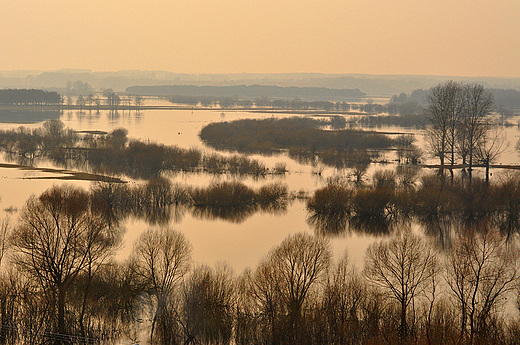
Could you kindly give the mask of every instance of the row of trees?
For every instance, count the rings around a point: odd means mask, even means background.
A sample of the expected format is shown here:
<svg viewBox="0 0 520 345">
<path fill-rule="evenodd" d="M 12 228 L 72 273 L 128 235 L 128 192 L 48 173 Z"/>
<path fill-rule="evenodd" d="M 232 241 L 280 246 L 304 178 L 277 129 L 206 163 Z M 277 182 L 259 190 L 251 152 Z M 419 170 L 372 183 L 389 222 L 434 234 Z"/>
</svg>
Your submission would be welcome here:
<svg viewBox="0 0 520 345">
<path fill-rule="evenodd" d="M 144 101 L 143 97 L 139 96 L 131 97 L 122 97 L 110 89 L 108 89 L 103 91 L 104 102 L 109 109 L 113 110 L 117 109 L 121 105 L 128 107 L 135 106 L 136 108 L 140 108 Z M 76 98 L 75 103 L 81 110 L 86 107 L 90 108 L 94 107 L 99 110 L 103 101 L 96 95 L 89 93 L 87 97 L 85 97 L 81 94 Z M 64 100 L 65 100 L 67 106 L 72 106 L 74 102 L 71 96 L 67 96 Z"/>
<path fill-rule="evenodd" d="M 277 99 L 264 98 L 246 99 L 240 99 L 227 97 L 172 95 L 168 97 L 169 101 L 176 104 L 183 104 L 191 106 L 214 107 L 219 107 L 223 109 L 236 108 L 244 108 L 248 109 L 255 108 L 262 111 L 268 108 L 273 110 L 277 109 L 290 110 L 319 110 L 342 113 L 351 112 L 359 112 L 371 114 L 380 114 L 384 113 L 395 114 L 417 114 L 421 107 L 416 103 L 408 103 L 404 104 L 397 102 L 392 102 L 388 104 L 378 104 L 369 98 L 366 103 L 350 103 L 343 101 L 312 101 L 297 99 L 285 99 L 281 98 Z"/>
<path fill-rule="evenodd" d="M 57 105 L 61 104 L 62 99 L 60 95 L 56 92 L 51 92 L 42 90 L 32 89 L 0 89 L 0 104 L 7 105 Z"/>
<path fill-rule="evenodd" d="M 148 341 L 153 344 L 351 344 L 374 343 L 477 344 L 481 343 L 514 344 L 520 330 L 519 318 L 503 311 L 516 309 L 515 299 L 519 296 L 519 251 L 515 241 L 508 241 L 493 227 L 479 226 L 467 231 L 452 243 L 449 251 L 439 252 L 425 239 L 404 226 L 387 238 L 375 242 L 367 248 L 362 270 L 355 269 L 346 255 L 334 261 L 329 239 L 300 232 L 289 236 L 265 256 L 258 265 L 236 276 L 228 265 L 218 264 L 215 268 L 205 265 L 195 265 L 192 260 L 192 248 L 183 233 L 167 228 L 150 229 L 143 232 L 134 244 L 129 258 L 122 263 L 112 260 L 121 243 L 122 229 L 116 224 L 105 222 L 99 210 L 101 201 L 83 190 L 69 186 L 55 187 L 28 201 L 14 227 L 5 221 L 0 228 L 0 256 L 4 262 L 0 287 L 0 344 L 40 343 L 59 338 L 55 343 L 86 342 L 93 338 L 105 344 L 123 340 Z"/>
<path fill-rule="evenodd" d="M 489 120 L 489 116 L 494 109 L 493 95 L 480 84 L 474 84 L 464 85 L 453 81 L 449 81 L 431 89 L 426 98 L 426 104 L 429 122 L 426 131 L 426 139 L 433 155 L 439 158 L 441 167 L 447 163 L 452 166 L 459 162 L 468 166 L 470 175 L 473 165 L 478 163 L 483 164 L 489 169 L 489 164 L 503 152 L 505 139 L 498 131 L 496 126 Z"/>
</svg>

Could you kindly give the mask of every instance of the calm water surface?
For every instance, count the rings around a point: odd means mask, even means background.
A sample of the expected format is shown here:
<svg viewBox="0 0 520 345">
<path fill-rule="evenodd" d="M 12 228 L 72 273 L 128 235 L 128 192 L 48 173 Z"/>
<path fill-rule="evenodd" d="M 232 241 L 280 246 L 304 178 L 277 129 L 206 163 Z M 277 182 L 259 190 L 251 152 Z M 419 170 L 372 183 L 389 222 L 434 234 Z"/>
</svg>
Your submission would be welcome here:
<svg viewBox="0 0 520 345">
<path fill-rule="evenodd" d="M 219 261 L 226 261 L 239 273 L 246 267 L 253 267 L 272 248 L 281 242 L 287 235 L 298 232 L 314 232 L 306 221 L 307 215 L 304 202 L 294 201 L 288 208 L 286 213 L 279 215 L 257 213 L 239 223 L 219 220 L 200 219 L 187 212 L 169 225 L 185 234 L 193 245 L 195 261 L 212 265 Z M 122 127 L 128 129 L 128 137 L 143 140 L 148 140 L 169 145 L 177 145 L 184 148 L 197 147 L 212 151 L 204 146 L 197 136 L 202 127 L 212 122 L 229 121 L 246 118 L 259 119 L 269 117 L 279 117 L 284 115 L 263 114 L 198 110 L 149 110 L 138 113 L 121 111 L 115 114 L 107 112 L 94 113 L 84 112 L 66 111 L 60 116 L 66 127 L 78 130 L 98 130 L 109 131 Z M 37 195 L 55 184 L 72 183 L 54 179 L 33 179 L 40 177 L 56 177 L 56 174 L 0 168 L 0 212 L 4 217 L 9 216 L 15 221 L 20 210 L 29 196 L 33 194 Z M 276 162 L 285 162 L 290 172 L 286 177 L 270 177 L 258 180 L 247 178 L 243 179 L 244 183 L 257 188 L 265 184 L 277 181 L 285 182 L 292 191 L 304 190 L 310 193 L 324 184 L 327 177 L 338 173 L 331 169 L 325 169 L 321 176 L 314 175 L 312 166 L 300 164 L 284 155 L 269 157 L 253 156 L 263 161 L 269 167 L 273 167 Z M 346 251 L 360 268 L 366 247 L 374 241 L 374 237 L 360 234 L 347 234 L 332 239 L 333 248 L 337 258 Z M 118 257 L 124 259 L 131 250 L 132 244 L 142 231 L 150 226 L 143 221 L 129 220 L 125 223 L 126 231 L 124 246 Z M 206 174 L 178 174 L 172 179 L 187 184 L 204 186 L 228 177 L 216 177 Z M 518 127 L 506 128 L 508 139 L 512 142 L 501 160 L 505 164 L 518 163 L 518 157 L 513 149 L 518 135 Z M 381 131 L 415 132 L 414 130 L 394 127 L 383 127 Z M 0 128 L 17 128 L 20 124 L 0 123 Z M 86 189 L 90 187 L 90 182 L 82 181 L 73 182 Z M 421 147 L 424 143 L 421 134 L 416 136 Z M 29 127 L 39 127 L 42 123 L 23 125 Z M 390 166 L 372 166 L 371 171 Z"/>
</svg>

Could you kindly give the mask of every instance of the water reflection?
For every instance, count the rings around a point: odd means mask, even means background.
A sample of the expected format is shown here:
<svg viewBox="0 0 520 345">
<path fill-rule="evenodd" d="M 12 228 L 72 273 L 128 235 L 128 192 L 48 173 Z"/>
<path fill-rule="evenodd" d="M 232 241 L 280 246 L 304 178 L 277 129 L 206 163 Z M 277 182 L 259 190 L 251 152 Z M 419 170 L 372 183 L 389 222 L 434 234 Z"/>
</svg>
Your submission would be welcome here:
<svg viewBox="0 0 520 345">
<path fill-rule="evenodd" d="M 1 122 L 6 123 L 33 123 L 42 122 L 51 119 L 59 119 L 62 114 L 62 111 L 58 109 L 43 109 L 35 110 L 26 109 L 20 108 L 22 109 L 0 109 L 0 116 Z"/>
<path fill-rule="evenodd" d="M 99 182 L 92 185 L 92 192 L 96 201 L 97 208 L 104 216 L 107 222 L 118 223 L 127 218 L 141 219 L 152 225 L 166 225 L 172 222 L 179 224 L 189 211 L 195 218 L 211 220 L 218 219 L 240 224 L 257 212 L 263 212 L 280 215 L 286 212 L 289 201 L 287 186 L 279 183 L 270 184 L 255 190 L 238 181 L 217 183 L 203 188 L 194 188 L 180 184 L 173 184 L 166 178 L 151 179 L 146 184 L 130 187 L 125 184 L 105 183 Z"/>
<path fill-rule="evenodd" d="M 313 212 L 309 212 L 307 218 L 307 222 L 314 229 L 317 234 L 328 236 L 339 236 L 350 233 L 366 234 L 374 236 L 382 236 L 390 234 L 398 224 L 388 218 L 379 216 L 353 215 L 332 212 L 324 214 L 317 214 Z"/>
<path fill-rule="evenodd" d="M 252 206 L 247 206 L 242 207 L 234 207 L 226 206 L 228 207 L 208 206 L 197 206 L 193 207 L 192 212 L 193 216 L 200 219 L 213 220 L 218 219 L 228 221 L 234 223 L 241 223 L 257 212 L 257 208 Z"/>
<path fill-rule="evenodd" d="M 348 226 L 349 226 L 350 216 L 346 214 L 342 213 L 333 213 L 320 214 L 312 212 L 308 212 L 307 223 L 314 228 L 315 232 L 321 235 L 327 235 L 334 236 L 341 235 L 347 232 Z"/>
<path fill-rule="evenodd" d="M 335 236 L 346 233 L 354 232 L 378 236 L 387 234 L 395 228 L 404 224 L 417 224 L 427 236 L 433 239 L 440 248 L 449 248 L 454 236 L 470 231 L 478 231 L 492 227 L 500 229 L 508 238 L 520 232 L 520 174 L 510 174 L 492 185 L 478 178 L 468 179 L 458 178 L 454 179 L 431 175 L 423 177 L 417 186 L 414 182 L 400 183 L 397 175 L 384 172 L 375 172 L 372 184 L 360 185 L 351 184 L 336 180 L 329 181 L 326 186 L 315 191 L 313 196 L 307 200 L 307 221 L 317 233 Z"/>
<path fill-rule="evenodd" d="M 222 120 L 219 111 L 179 111 L 150 110 L 131 114 L 132 126 L 128 127 L 130 138 L 149 138 L 168 145 L 178 145 L 184 148 L 196 147 L 200 149 L 203 145 L 197 135 L 201 128 L 209 122 Z M 240 267 L 246 262 L 251 265 L 257 258 L 263 256 L 270 246 L 275 244 L 283 234 L 309 229 L 304 208 L 298 205 L 284 211 L 282 206 L 280 214 L 289 213 L 287 217 L 278 218 L 270 217 L 249 217 L 236 227 L 227 220 L 220 222 L 215 222 L 210 226 L 220 229 L 244 229 L 243 233 L 250 233 L 254 237 L 264 236 L 265 242 L 263 247 L 253 240 L 254 245 L 248 247 L 246 240 L 242 243 L 249 253 L 232 262 L 233 266 Z M 310 195 L 313 190 L 322 186 L 321 178 L 331 175 L 332 169 L 328 168 L 321 176 L 311 175 L 309 166 L 301 166 L 284 155 L 279 158 L 286 162 L 291 171 L 284 180 L 290 185 L 292 190 L 306 192 Z M 124 125 L 127 116 L 119 118 L 118 122 L 109 122 L 108 111 L 97 112 L 93 110 L 83 115 L 83 121 L 80 125 L 74 110 L 69 113 L 65 110 L 62 115 L 62 120 L 68 120 L 67 126 L 79 130 L 102 130 L 108 132 Z M 352 233 L 353 237 L 347 241 L 339 240 L 341 253 L 345 246 L 352 246 L 349 250 L 359 250 L 358 260 L 362 255 L 363 244 L 372 241 L 370 236 L 357 236 L 358 232 L 346 221 L 350 218 L 332 216 L 328 222 L 326 216 L 319 216 L 322 229 L 328 229 L 330 233 Z M 456 214 L 448 214 L 438 223 L 433 217 L 428 224 L 421 221 L 418 214 L 414 213 L 413 222 L 420 225 L 423 232 L 444 247 L 450 247 L 450 238 L 459 231 L 448 219 L 455 218 Z M 170 222 L 184 222 L 178 227 L 190 234 L 190 241 L 204 243 L 206 234 L 196 239 L 199 228 L 203 229 L 208 222 L 201 222 L 199 216 L 195 222 L 191 217 L 193 209 L 188 204 L 179 206 L 169 206 Z M 506 233 L 515 233 L 518 223 L 514 203 L 509 214 L 496 219 Z M 205 174 L 183 174 L 176 179 L 186 183 L 205 184 L 212 178 Z M 442 193 L 439 202 L 431 202 L 433 209 L 440 213 L 447 212 L 451 201 Z M 262 114 L 239 112 L 227 113 L 225 120 L 233 120 L 237 118 L 263 118 Z M 45 183 L 25 180 L 17 183 L 26 195 L 44 187 L 33 188 L 34 183 Z M 12 204 L 19 209 L 22 205 L 20 196 L 15 203 L 7 198 L 8 189 L 4 188 L 2 192 L 4 208 Z M 369 184 L 368 177 L 374 169 L 361 165 L 358 171 L 364 184 Z M 63 167 L 87 170 L 87 163 L 69 162 L 64 163 Z M 213 262 L 228 256 L 212 256 L 207 250 L 201 259 Z M 275 235 L 265 233 L 265 225 L 268 221 L 274 224 L 271 228 L 280 228 Z M 237 241 L 236 231 L 231 231 L 223 241 Z M 512 154 L 504 162 L 517 162 L 517 156 L 511 149 Z M 144 222 L 147 213 L 136 207 L 136 212 Z M 139 223 L 132 221 L 131 231 L 140 232 Z M 274 164 L 275 159 L 260 157 L 260 161 Z M 384 131 L 402 131 L 402 128 L 384 127 Z M 256 182 L 251 179 L 243 182 L 256 186 L 264 182 Z M 36 164 L 52 165 L 36 157 Z M 511 128 L 511 139 L 519 132 L 516 128 Z M 408 207 L 416 206 L 418 201 L 407 202 Z M 49 187 L 56 181 L 44 181 Z M 133 217 L 132 212 L 128 212 L 124 217 Z M 506 213 L 505 202 L 500 204 Z M 277 210 L 269 210 L 267 214 L 273 214 Z M 149 219 L 160 219 L 160 217 L 150 216 Z M 436 200 L 433 192 L 431 200 Z M 508 200 L 505 196 L 498 200 Z M 261 207 L 255 212 L 263 212 Z M 492 182 L 498 175 L 494 174 Z M 422 180 L 415 183 L 422 184 Z M 213 217 L 210 219 L 223 219 Z"/>
</svg>

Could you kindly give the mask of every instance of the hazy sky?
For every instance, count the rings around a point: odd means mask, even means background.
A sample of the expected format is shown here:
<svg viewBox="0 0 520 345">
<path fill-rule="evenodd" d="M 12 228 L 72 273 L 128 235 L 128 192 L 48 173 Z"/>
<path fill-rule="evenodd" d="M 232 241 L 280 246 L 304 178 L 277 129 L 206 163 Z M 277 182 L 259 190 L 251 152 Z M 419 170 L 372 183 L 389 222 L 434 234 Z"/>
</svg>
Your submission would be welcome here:
<svg viewBox="0 0 520 345">
<path fill-rule="evenodd" d="M 503 76 L 520 77 L 520 0 L 237 0 L 0 0 L 0 70 L 49 70 L 65 68 L 90 69 L 94 71 L 138 70 L 163 70 L 181 73 L 262 73 L 295 72 L 456 75 L 463 76 Z"/>
</svg>

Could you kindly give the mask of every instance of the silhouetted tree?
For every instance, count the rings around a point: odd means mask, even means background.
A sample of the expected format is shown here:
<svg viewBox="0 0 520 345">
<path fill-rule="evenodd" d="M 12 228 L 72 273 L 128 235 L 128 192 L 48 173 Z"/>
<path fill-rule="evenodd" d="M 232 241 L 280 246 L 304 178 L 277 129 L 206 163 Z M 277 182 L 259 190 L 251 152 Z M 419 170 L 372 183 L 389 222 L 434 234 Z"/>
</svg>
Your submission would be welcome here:
<svg viewBox="0 0 520 345">
<path fill-rule="evenodd" d="M 214 269 L 207 266 L 200 266 L 195 268 L 184 284 L 182 291 L 182 305 L 181 320 L 185 334 L 185 344 L 229 344 L 232 340 L 234 319 L 235 301 L 235 288 L 232 270 L 229 266 L 221 264 Z"/>
<path fill-rule="evenodd" d="M 288 237 L 277 247 L 271 251 L 265 260 L 260 263 L 255 272 L 250 283 L 250 292 L 254 297 L 258 306 L 258 316 L 264 318 L 265 325 L 264 331 L 269 332 L 266 340 L 273 344 L 288 343 L 302 343 L 306 337 L 305 321 L 304 317 L 313 289 L 317 287 L 317 283 L 325 278 L 325 274 L 330 264 L 331 258 L 330 244 L 326 239 L 302 233 L 299 233 Z"/>
<path fill-rule="evenodd" d="M 191 246 L 183 234 L 174 230 L 166 228 L 161 228 L 156 230 L 152 229 L 146 230 L 139 238 L 135 244 L 131 256 L 131 264 L 134 271 L 144 290 L 152 297 L 153 307 L 153 317 L 150 335 L 150 342 L 154 344 L 154 334 L 157 333 L 157 340 L 162 344 L 168 344 L 169 335 L 171 324 L 166 322 L 170 313 L 168 304 L 174 296 L 174 289 L 180 282 L 183 276 L 189 271 L 191 264 L 191 254 L 192 250 Z M 156 325 L 161 326 L 156 330 Z"/>
<path fill-rule="evenodd" d="M 478 343 L 485 343 L 487 335 L 489 324 L 494 313 L 504 304 L 505 298 L 516 286 L 519 276 L 518 264 L 520 256 L 518 248 L 512 243 L 506 243 L 506 238 L 493 228 L 480 228 L 475 231 L 464 234 L 454 242 L 453 248 L 447 254 L 446 269 L 446 279 L 460 317 L 460 340 L 464 341 L 469 334 L 469 344 Z"/>
<path fill-rule="evenodd" d="M 405 338 L 410 334 L 408 309 L 413 308 L 415 300 L 423 294 L 428 283 L 437 273 L 437 256 L 433 249 L 420 237 L 412 233 L 410 229 L 406 228 L 402 231 L 398 231 L 394 236 L 387 240 L 382 240 L 369 246 L 365 255 L 364 273 L 369 282 L 381 288 L 387 292 L 388 296 L 398 302 L 400 310 L 400 316 L 399 333 L 401 338 Z"/>
<path fill-rule="evenodd" d="M 15 262 L 20 269 L 36 279 L 40 286 L 42 293 L 50 293 L 56 301 L 56 317 L 57 323 L 54 330 L 62 334 L 68 331 L 65 314 L 67 295 L 79 274 L 89 268 L 92 264 L 104 259 L 118 242 L 119 236 L 104 223 L 103 219 L 92 211 L 89 194 L 78 188 L 69 186 L 51 188 L 37 197 L 33 196 L 28 201 L 21 214 L 20 219 L 12 237 L 12 242 L 15 253 Z"/>
<path fill-rule="evenodd" d="M 426 97 L 426 106 L 429 125 L 426 131 L 426 138 L 432 152 L 435 156 L 439 157 L 441 166 L 443 166 L 445 158 L 449 159 L 452 166 L 455 162 L 455 155 L 456 131 L 464 109 L 464 99 L 462 95 L 463 88 L 461 84 L 455 82 L 451 80 L 443 84 L 440 84 L 430 90 Z"/>
<path fill-rule="evenodd" d="M 461 123 L 468 144 L 468 159 L 470 178 L 476 152 L 478 146 L 484 139 L 488 132 L 492 127 L 487 119 L 494 107 L 493 95 L 480 84 L 472 84 L 464 86 L 464 108 Z"/>
</svg>

